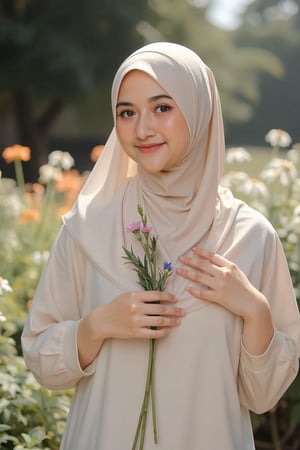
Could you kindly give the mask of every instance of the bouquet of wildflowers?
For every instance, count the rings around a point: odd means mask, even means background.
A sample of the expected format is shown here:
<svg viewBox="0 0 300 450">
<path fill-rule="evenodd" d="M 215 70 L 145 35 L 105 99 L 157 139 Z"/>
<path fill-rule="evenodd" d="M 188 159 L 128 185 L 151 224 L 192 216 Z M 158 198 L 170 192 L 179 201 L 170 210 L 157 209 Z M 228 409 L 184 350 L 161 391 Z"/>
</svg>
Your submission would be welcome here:
<svg viewBox="0 0 300 450">
<path fill-rule="evenodd" d="M 150 234 L 152 228 L 147 225 L 147 218 L 143 211 L 142 207 L 138 204 L 137 209 L 141 220 L 133 223 L 127 228 L 128 232 L 133 233 L 140 244 L 144 252 L 144 258 L 142 259 L 134 253 L 132 247 L 130 250 L 123 247 L 125 253 L 124 257 L 128 264 L 132 265 L 133 269 L 137 274 L 138 278 L 138 284 L 145 290 L 155 290 L 164 291 L 167 280 L 172 272 L 172 267 L 170 262 L 165 262 L 162 269 L 157 267 L 157 245 L 158 237 Z M 139 449 L 142 450 L 144 442 L 146 422 L 150 395 L 151 396 L 153 429 L 155 445 L 157 442 L 157 437 L 156 416 L 154 390 L 154 366 L 155 344 L 155 339 L 150 339 L 148 365 L 145 390 L 141 409 L 133 444 L 132 450 L 135 450 L 139 439 L 140 444 Z"/>
</svg>

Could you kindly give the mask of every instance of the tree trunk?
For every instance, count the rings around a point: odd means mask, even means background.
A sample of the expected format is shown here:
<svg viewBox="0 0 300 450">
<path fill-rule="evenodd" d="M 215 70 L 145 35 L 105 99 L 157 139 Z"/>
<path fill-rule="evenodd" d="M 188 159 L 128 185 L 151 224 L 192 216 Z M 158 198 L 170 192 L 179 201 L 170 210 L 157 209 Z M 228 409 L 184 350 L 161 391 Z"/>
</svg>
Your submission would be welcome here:
<svg viewBox="0 0 300 450">
<path fill-rule="evenodd" d="M 19 144 L 30 147 L 31 151 L 31 161 L 24 164 L 24 171 L 25 181 L 32 182 L 37 181 L 39 174 L 39 167 L 47 162 L 49 150 L 49 130 L 50 126 L 61 110 L 63 105 L 60 100 L 53 101 L 39 119 L 35 119 L 33 109 L 33 103 L 29 94 L 23 91 L 17 91 L 13 93 L 13 107 L 17 130 L 18 134 Z"/>
</svg>

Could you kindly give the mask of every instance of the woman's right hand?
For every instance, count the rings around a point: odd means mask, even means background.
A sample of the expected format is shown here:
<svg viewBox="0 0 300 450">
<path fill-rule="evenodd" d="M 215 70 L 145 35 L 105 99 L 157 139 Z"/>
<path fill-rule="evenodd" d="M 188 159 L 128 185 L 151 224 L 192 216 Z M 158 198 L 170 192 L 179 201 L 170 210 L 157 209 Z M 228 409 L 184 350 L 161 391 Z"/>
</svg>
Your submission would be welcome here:
<svg viewBox="0 0 300 450">
<path fill-rule="evenodd" d="M 185 314 L 184 310 L 176 305 L 177 300 L 173 295 L 158 291 L 139 291 L 121 294 L 109 303 L 95 309 L 90 315 L 90 332 L 92 337 L 101 339 L 110 338 L 158 338 L 166 335 L 171 328 L 181 323 L 181 319 Z"/>
<path fill-rule="evenodd" d="M 96 308 L 79 321 L 77 336 L 79 358 L 82 368 L 86 367 L 97 355 L 101 347 L 104 340 L 108 338 L 117 338 L 121 339 L 132 338 L 159 338 L 165 336 L 172 328 L 177 326 L 181 323 L 181 319 L 185 314 L 185 310 L 176 305 L 177 299 L 172 295 L 164 292 L 156 291 L 137 291 L 135 292 L 123 293 L 110 302 Z"/>
</svg>

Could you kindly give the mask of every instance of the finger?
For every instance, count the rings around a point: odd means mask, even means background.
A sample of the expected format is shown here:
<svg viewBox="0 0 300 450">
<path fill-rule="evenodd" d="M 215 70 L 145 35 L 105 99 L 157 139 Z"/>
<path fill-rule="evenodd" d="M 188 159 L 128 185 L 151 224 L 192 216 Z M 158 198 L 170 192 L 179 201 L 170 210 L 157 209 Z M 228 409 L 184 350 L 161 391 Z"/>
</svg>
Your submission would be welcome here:
<svg viewBox="0 0 300 450">
<path fill-rule="evenodd" d="M 173 327 L 164 327 L 155 329 L 146 327 L 142 329 L 141 328 L 140 335 L 137 337 L 140 337 L 148 339 L 156 339 L 161 338 L 165 336 L 169 333 L 172 328 Z"/>
<path fill-rule="evenodd" d="M 202 300 L 213 302 L 214 300 L 214 292 L 212 289 L 208 288 L 204 288 L 192 286 L 188 286 L 187 289 L 188 292 L 193 296 Z"/>
<path fill-rule="evenodd" d="M 211 269 L 209 273 L 209 271 L 204 271 L 198 267 L 192 268 L 186 267 L 183 267 L 176 269 L 176 273 L 181 276 L 189 280 L 194 282 L 203 284 L 208 286 L 211 287 L 213 283 L 213 280 L 216 275 L 215 270 Z"/>
<path fill-rule="evenodd" d="M 198 247 L 194 247 L 192 250 L 194 254 L 203 259 L 209 261 L 213 264 L 220 267 L 227 265 L 230 261 L 218 254 L 210 251 L 206 249 L 202 249 Z"/>
<path fill-rule="evenodd" d="M 143 319 L 143 323 L 144 327 L 153 327 L 158 328 L 173 327 L 177 326 L 181 324 L 181 319 L 177 317 L 152 316 L 151 314 L 151 316 L 147 316 Z"/>
<path fill-rule="evenodd" d="M 206 273 L 212 276 L 215 276 L 218 268 L 218 266 L 212 263 L 210 260 L 202 258 L 202 257 L 197 255 L 193 257 L 189 256 L 184 256 L 180 257 L 180 261 L 186 266 L 188 266 L 199 271 Z"/>
<path fill-rule="evenodd" d="M 159 302 L 164 302 L 173 303 L 177 302 L 177 300 L 175 296 L 169 293 L 158 291 L 141 291 L 143 292 L 139 292 L 140 297 L 144 303 Z"/>
<path fill-rule="evenodd" d="M 158 304 L 154 303 L 156 304 L 148 304 L 145 306 L 144 313 L 146 315 L 167 316 L 178 316 L 180 317 L 185 315 L 186 313 L 185 309 L 184 309 L 180 307 L 172 307 L 166 304 Z"/>
</svg>

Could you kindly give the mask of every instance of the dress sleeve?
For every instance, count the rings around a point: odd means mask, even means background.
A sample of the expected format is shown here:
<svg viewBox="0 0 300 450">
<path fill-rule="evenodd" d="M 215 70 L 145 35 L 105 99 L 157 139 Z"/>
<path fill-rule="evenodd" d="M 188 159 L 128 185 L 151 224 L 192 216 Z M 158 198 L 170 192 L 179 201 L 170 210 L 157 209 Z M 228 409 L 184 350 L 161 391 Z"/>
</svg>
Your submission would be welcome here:
<svg viewBox="0 0 300 450">
<path fill-rule="evenodd" d="M 261 355 L 256 356 L 249 354 L 241 343 L 241 349 L 238 386 L 241 405 L 259 414 L 270 410 L 279 400 L 295 378 L 298 372 L 300 352 L 300 318 L 294 291 L 286 259 L 279 238 L 275 232 L 269 237 L 264 254 L 264 265 L 266 269 L 262 276 L 260 289 L 270 303 L 274 327 L 274 336 L 266 351 Z"/>
<path fill-rule="evenodd" d="M 84 256 L 81 250 L 75 243 L 64 226 L 63 226 L 51 250 L 48 261 L 35 293 L 30 311 L 26 321 L 22 335 L 22 345 L 23 353 L 26 364 L 41 385 L 53 390 L 68 389 L 74 387 L 81 378 L 91 375 L 95 369 L 93 363 L 83 371 L 80 366 L 78 358 L 77 339 L 77 327 L 82 314 L 83 290 L 85 273 L 84 266 Z"/>
</svg>

